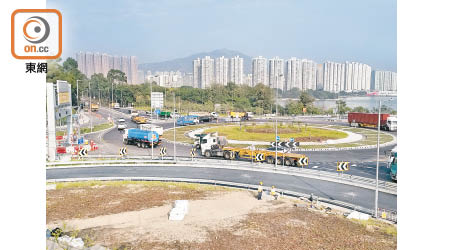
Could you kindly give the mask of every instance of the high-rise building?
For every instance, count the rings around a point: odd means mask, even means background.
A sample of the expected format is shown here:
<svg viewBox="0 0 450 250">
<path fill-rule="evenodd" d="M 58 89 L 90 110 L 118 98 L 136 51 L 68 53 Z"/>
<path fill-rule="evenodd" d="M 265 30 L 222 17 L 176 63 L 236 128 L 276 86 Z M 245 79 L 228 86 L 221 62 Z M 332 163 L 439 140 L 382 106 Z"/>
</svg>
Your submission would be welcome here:
<svg viewBox="0 0 450 250">
<path fill-rule="evenodd" d="M 244 83 L 244 75 L 243 66 L 244 66 L 243 62 L 243 58 L 238 57 L 240 56 L 236 56 L 230 59 L 230 81 L 235 83 L 239 85 Z"/>
<path fill-rule="evenodd" d="M 316 77 L 317 65 L 314 61 L 305 59 L 303 59 L 302 62 L 302 89 L 300 90 L 305 90 L 309 89 L 316 90 Z"/>
<path fill-rule="evenodd" d="M 366 64 L 355 62 L 345 62 L 345 83 L 340 90 L 341 91 L 351 92 L 352 91 L 369 91 L 371 87 L 371 67 Z"/>
<path fill-rule="evenodd" d="M 94 53 L 93 59 L 94 65 L 94 73 L 96 74 L 104 72 L 102 70 L 102 64 L 101 57 L 100 53 L 96 52 L 98 53 Z"/>
<path fill-rule="evenodd" d="M 113 64 L 112 68 L 117 70 L 121 70 L 122 69 L 121 62 L 121 58 L 119 56 L 115 55 L 113 58 Z"/>
<path fill-rule="evenodd" d="M 397 91 L 397 79 L 396 74 L 395 72 L 385 71 L 375 71 L 375 75 L 374 90 L 379 91 Z"/>
<path fill-rule="evenodd" d="M 284 78 L 284 60 L 279 58 L 280 57 L 274 57 L 276 58 L 269 59 L 269 87 L 272 88 L 277 88 L 283 90 L 287 89 L 286 88 Z"/>
<path fill-rule="evenodd" d="M 323 86 L 324 73 L 323 72 L 323 64 L 317 64 L 316 77 L 316 89 L 321 90 L 323 90 L 324 87 Z"/>
<path fill-rule="evenodd" d="M 265 85 L 268 85 L 268 76 L 267 63 L 267 59 L 262 57 L 263 56 L 260 56 L 256 58 L 253 58 L 252 63 L 252 86 L 256 86 L 257 84 L 261 83 Z"/>
<path fill-rule="evenodd" d="M 143 83 L 143 81 L 139 81 L 138 71 L 138 67 L 137 60 L 136 56 L 131 56 L 130 59 L 130 63 L 129 74 L 131 79 L 128 82 L 132 84 L 136 84 Z"/>
<path fill-rule="evenodd" d="M 201 84 L 201 88 L 204 89 L 209 87 L 214 81 L 214 59 L 213 59 L 208 56 L 205 56 L 207 57 L 201 59 L 201 80 L 200 78 Z"/>
<path fill-rule="evenodd" d="M 207 56 L 203 58 L 202 59 L 198 58 L 193 61 L 193 86 L 196 88 L 200 88 L 204 89 L 209 87 L 215 81 L 214 74 L 214 59 L 213 59 L 208 56 Z"/>
<path fill-rule="evenodd" d="M 338 63 L 328 61 L 324 63 L 323 68 L 323 89 L 330 92 L 337 93 L 344 89 L 345 75 L 345 65 L 341 63 Z"/>
<path fill-rule="evenodd" d="M 89 78 L 94 74 L 103 74 L 106 78 L 108 73 L 111 69 L 116 69 L 124 72 L 127 78 L 127 83 L 134 84 L 140 83 L 138 78 L 137 65 L 138 67 L 137 58 L 134 56 L 129 57 L 125 56 L 120 57 L 118 56 L 111 56 L 105 53 L 99 54 L 101 53 L 82 52 L 76 53 L 76 58 L 80 72 L 84 74 Z"/>
<path fill-rule="evenodd" d="M 129 57 L 125 56 L 122 56 L 121 59 L 121 71 L 124 72 L 127 78 L 127 83 L 129 83 L 131 82 L 130 67 L 130 62 Z"/>
<path fill-rule="evenodd" d="M 107 77 L 107 75 L 110 69 L 111 69 L 110 64 L 110 56 L 104 53 L 101 56 L 101 70 L 104 77 Z"/>
<path fill-rule="evenodd" d="M 196 88 L 201 88 L 201 80 L 200 82 L 201 76 L 201 61 L 198 57 L 197 59 L 193 60 L 193 87 Z"/>
<path fill-rule="evenodd" d="M 88 77 L 90 78 L 95 72 L 94 69 L 94 55 L 92 53 L 88 52 L 85 54 L 86 58 L 86 72 L 81 72 L 83 73 Z"/>
<path fill-rule="evenodd" d="M 76 53 L 76 59 L 78 66 L 78 70 L 83 73 L 85 74 L 86 72 L 86 54 L 83 52 L 78 52 L 80 53 Z"/>
<path fill-rule="evenodd" d="M 228 82 L 228 58 L 226 58 L 222 56 L 223 57 L 217 58 L 215 60 L 215 83 L 223 85 L 226 85 Z"/>
<path fill-rule="evenodd" d="M 286 89 L 284 90 L 290 90 L 294 88 L 302 89 L 302 64 L 301 60 L 294 57 L 287 60 L 286 81 Z"/>
</svg>

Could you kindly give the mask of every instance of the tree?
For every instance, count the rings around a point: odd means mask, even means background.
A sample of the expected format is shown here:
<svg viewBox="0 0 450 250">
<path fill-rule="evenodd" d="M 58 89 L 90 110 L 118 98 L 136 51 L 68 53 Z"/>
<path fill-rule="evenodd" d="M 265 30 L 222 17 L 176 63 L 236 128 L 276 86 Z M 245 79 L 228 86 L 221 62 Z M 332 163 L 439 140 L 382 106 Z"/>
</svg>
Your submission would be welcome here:
<svg viewBox="0 0 450 250">
<path fill-rule="evenodd" d="M 127 78 L 124 72 L 115 69 L 111 69 L 107 74 L 107 78 L 109 82 L 114 82 L 115 84 L 120 83 L 122 84 L 127 82 Z"/>
<path fill-rule="evenodd" d="M 313 97 L 306 92 L 304 91 L 303 90 L 300 94 L 300 98 L 299 96 L 300 101 L 304 107 L 311 105 L 312 105 L 315 100 L 314 97 Z"/>
<path fill-rule="evenodd" d="M 361 106 L 359 106 L 354 108 L 353 108 L 352 112 L 367 113 L 369 113 L 369 110 Z"/>
</svg>

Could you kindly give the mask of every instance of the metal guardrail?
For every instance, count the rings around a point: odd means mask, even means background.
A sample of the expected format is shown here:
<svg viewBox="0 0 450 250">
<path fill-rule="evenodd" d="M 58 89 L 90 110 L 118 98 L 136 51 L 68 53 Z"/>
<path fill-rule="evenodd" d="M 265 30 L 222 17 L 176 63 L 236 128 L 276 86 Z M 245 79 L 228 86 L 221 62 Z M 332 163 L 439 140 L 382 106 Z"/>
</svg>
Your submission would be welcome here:
<svg viewBox="0 0 450 250">
<path fill-rule="evenodd" d="M 137 166 L 160 165 L 172 165 L 182 164 L 191 167 L 204 167 L 242 170 L 268 172 L 272 173 L 293 175 L 350 185 L 375 190 L 376 186 L 376 180 L 369 178 L 340 173 L 335 173 L 324 171 L 309 169 L 306 167 L 302 168 L 296 167 L 278 166 L 276 169 L 273 165 L 265 163 L 237 161 L 221 159 L 210 159 L 198 157 L 176 157 L 176 161 L 173 156 L 158 157 L 151 159 L 151 156 L 129 156 L 122 158 L 116 155 L 105 155 L 101 156 L 87 156 L 88 161 L 82 160 L 78 161 L 58 162 L 51 162 L 47 163 L 47 167 L 69 167 L 84 166 L 88 167 L 103 166 L 119 166 L 128 165 Z M 379 191 L 396 195 L 397 193 L 397 184 L 385 181 L 379 181 Z"/>
<path fill-rule="evenodd" d="M 176 178 L 164 177 L 94 177 L 92 178 L 78 178 L 56 179 L 50 179 L 46 182 L 62 182 L 85 181 L 152 181 L 175 182 L 180 182 L 201 184 L 214 185 L 251 190 L 257 190 L 259 186 L 257 185 L 241 183 L 222 181 L 207 179 Z M 374 217 L 375 213 L 373 209 L 369 209 L 349 203 L 317 196 L 313 195 L 313 200 L 317 202 L 333 205 L 368 214 Z M 299 192 L 283 189 L 277 189 L 277 192 L 281 194 L 281 196 L 287 196 L 297 198 L 308 201 L 311 195 Z M 396 211 L 390 211 L 389 215 L 384 219 L 397 223 Z M 387 210 L 379 207 L 379 211 L 387 211 Z M 264 187 L 264 190 L 270 190 L 270 187 Z"/>
</svg>

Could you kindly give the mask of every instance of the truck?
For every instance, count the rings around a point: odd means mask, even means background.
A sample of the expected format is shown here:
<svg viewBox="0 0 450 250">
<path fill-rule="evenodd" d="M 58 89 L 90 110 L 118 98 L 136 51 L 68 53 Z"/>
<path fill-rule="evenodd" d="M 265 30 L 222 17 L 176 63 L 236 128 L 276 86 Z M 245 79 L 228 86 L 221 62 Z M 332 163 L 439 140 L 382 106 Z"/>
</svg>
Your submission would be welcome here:
<svg viewBox="0 0 450 250">
<path fill-rule="evenodd" d="M 133 121 L 138 124 L 143 124 L 147 123 L 147 118 L 143 116 L 134 116 L 132 117 L 132 121 Z"/>
<path fill-rule="evenodd" d="M 378 124 L 378 114 L 370 113 L 361 113 L 351 112 L 349 113 L 348 114 L 348 122 L 350 126 L 367 127 L 374 127 L 376 128 Z M 380 128 L 381 130 L 392 131 L 396 131 L 397 129 L 397 117 L 389 114 L 380 114 Z"/>
<path fill-rule="evenodd" d="M 193 115 L 198 116 L 199 123 L 200 122 L 209 122 L 215 119 L 217 119 L 217 114 L 214 112 L 210 113 L 206 112 L 189 112 L 189 115 Z M 215 114 L 216 116 L 212 115 Z"/>
<path fill-rule="evenodd" d="M 135 145 L 138 147 L 145 148 L 154 147 L 161 144 L 161 140 L 157 132 L 153 131 L 149 131 L 137 129 L 126 129 L 124 130 L 123 139 L 123 143 L 126 145 Z"/>
<path fill-rule="evenodd" d="M 164 131 L 163 127 L 157 125 L 151 124 L 141 124 L 138 126 L 140 130 L 153 131 L 154 131 L 161 137 L 163 134 L 163 129 Z"/>
<path fill-rule="evenodd" d="M 158 115 L 160 118 L 170 118 L 171 116 L 171 112 L 169 111 L 160 111 Z"/>
<path fill-rule="evenodd" d="M 397 182 L 397 147 L 395 147 L 391 150 L 388 163 L 388 167 L 390 170 L 390 175 L 391 179 L 395 182 Z"/>
<path fill-rule="evenodd" d="M 266 162 L 270 164 L 275 164 L 275 161 L 278 165 L 293 166 L 301 166 L 308 165 L 308 159 L 305 155 L 301 154 L 282 152 L 277 152 L 259 149 L 255 150 L 248 148 L 244 148 L 226 147 L 227 141 L 224 136 L 218 136 L 217 132 L 215 133 L 211 133 L 204 135 L 199 135 L 199 141 L 200 145 L 201 155 L 208 158 L 215 157 L 221 157 L 230 160 L 249 159 L 253 161 L 260 162 Z"/>
<path fill-rule="evenodd" d="M 120 104 L 118 103 L 114 103 L 113 106 L 114 109 L 119 109 L 120 108 Z"/>
<path fill-rule="evenodd" d="M 92 103 L 91 106 L 91 111 L 95 112 L 98 111 L 99 107 L 99 105 L 94 103 Z"/>
<path fill-rule="evenodd" d="M 187 116 L 183 116 L 178 119 L 177 120 L 176 124 L 179 126 L 194 125 L 199 123 L 199 121 L 198 116 L 194 115 L 189 115 Z"/>
<path fill-rule="evenodd" d="M 237 112 L 231 111 L 230 114 L 230 118 L 240 118 L 242 120 L 249 120 L 249 116 L 248 112 Z"/>
</svg>

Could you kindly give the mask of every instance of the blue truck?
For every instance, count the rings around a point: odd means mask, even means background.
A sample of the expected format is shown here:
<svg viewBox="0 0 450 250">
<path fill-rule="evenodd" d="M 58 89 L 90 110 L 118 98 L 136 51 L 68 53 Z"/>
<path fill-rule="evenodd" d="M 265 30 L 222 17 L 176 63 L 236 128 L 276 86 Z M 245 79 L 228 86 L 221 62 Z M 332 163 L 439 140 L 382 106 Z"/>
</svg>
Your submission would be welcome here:
<svg viewBox="0 0 450 250">
<path fill-rule="evenodd" d="M 123 135 L 123 143 L 126 145 L 136 145 L 139 147 L 143 148 L 154 147 L 161 144 L 161 141 L 159 136 L 157 132 L 137 129 L 125 129 L 125 131 Z"/>
<path fill-rule="evenodd" d="M 176 123 L 178 126 L 193 125 L 200 123 L 197 115 L 189 115 L 187 116 L 183 116 L 178 119 Z"/>
</svg>

